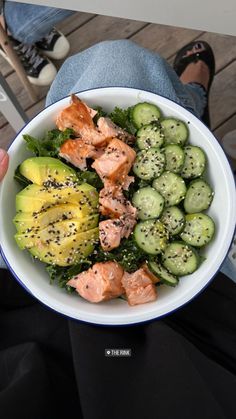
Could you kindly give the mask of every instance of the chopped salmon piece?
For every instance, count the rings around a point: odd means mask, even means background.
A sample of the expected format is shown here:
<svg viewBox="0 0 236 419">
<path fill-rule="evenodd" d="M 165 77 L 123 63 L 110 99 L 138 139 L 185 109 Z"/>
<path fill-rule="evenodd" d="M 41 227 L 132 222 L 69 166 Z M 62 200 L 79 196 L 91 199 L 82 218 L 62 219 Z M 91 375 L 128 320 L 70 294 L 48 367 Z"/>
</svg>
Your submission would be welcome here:
<svg viewBox="0 0 236 419">
<path fill-rule="evenodd" d="M 128 238 L 132 231 L 136 223 L 135 218 L 130 214 L 126 214 L 116 219 L 110 219 L 99 222 L 99 236 L 101 245 L 104 251 L 110 251 L 115 248 L 119 246 L 122 238 Z"/>
<path fill-rule="evenodd" d="M 135 151 L 129 146 L 122 141 L 115 138 L 110 141 L 103 154 L 100 158 L 96 159 L 92 166 L 97 172 L 100 177 L 106 186 L 106 180 L 122 187 L 130 170 L 135 159 L 136 155 Z"/>
<path fill-rule="evenodd" d="M 109 251 L 119 246 L 122 238 L 128 238 L 132 231 L 136 223 L 137 209 L 131 205 L 131 204 L 124 196 L 121 190 L 113 187 L 108 189 L 104 188 L 100 191 L 99 198 L 100 208 L 100 212 L 105 216 L 111 217 L 111 219 L 105 220 L 99 223 L 100 241 L 101 245 L 104 250 Z"/>
<path fill-rule="evenodd" d="M 146 263 L 143 263 L 145 264 L 141 264 L 143 265 L 141 266 L 150 278 L 154 284 L 159 283 L 161 281 L 159 277 L 153 274 L 149 269 Z"/>
<path fill-rule="evenodd" d="M 104 188 L 100 191 L 99 195 L 100 211 L 102 215 L 107 216 L 113 218 L 117 218 L 126 213 L 128 210 L 129 205 L 132 206 L 129 202 L 125 197 L 120 189 L 117 189 L 113 187 L 109 187 L 111 188 Z"/>
<path fill-rule="evenodd" d="M 81 170 L 85 170 L 87 166 L 86 159 L 89 158 L 93 158 L 96 154 L 96 150 L 94 146 L 90 144 L 85 143 L 83 140 L 79 139 L 69 139 L 64 142 L 60 148 L 59 155 L 66 160 L 71 163 L 76 167 L 80 168 Z"/>
<path fill-rule="evenodd" d="M 123 187 L 124 190 L 128 191 L 130 184 L 134 182 L 135 180 L 136 179 L 132 176 L 128 176 L 128 174 L 124 180 Z"/>
<path fill-rule="evenodd" d="M 78 293 L 84 298 L 92 303 L 96 303 L 118 297 L 124 293 L 124 290 L 121 282 L 124 272 L 122 267 L 118 263 L 114 262 L 102 262 L 94 264 L 92 268 L 79 274 L 73 278 L 68 281 L 67 284 L 75 288 Z"/>
<path fill-rule="evenodd" d="M 65 130 L 67 128 L 72 128 L 76 135 L 80 136 L 84 141 L 93 145 L 98 146 L 105 143 L 106 139 L 103 134 L 99 133 L 93 121 L 92 116 L 96 114 L 96 112 L 90 108 L 75 95 L 71 95 L 72 103 L 61 111 L 58 116 L 56 122 L 57 127 L 61 130 Z"/>
<path fill-rule="evenodd" d="M 110 118 L 106 117 L 100 117 L 98 120 L 97 125 L 100 132 L 107 138 L 117 138 L 127 143 L 133 143 L 135 140 L 135 136 L 134 136 L 130 134 L 126 131 L 112 122 Z"/>
<path fill-rule="evenodd" d="M 95 159 L 100 157 L 104 152 L 104 148 L 97 148 L 91 144 L 85 142 L 80 138 L 75 139 L 69 139 L 64 142 L 60 148 L 59 155 L 66 160 L 82 170 L 86 170 L 87 164 L 86 159 L 91 158 Z"/>
<path fill-rule="evenodd" d="M 131 274 L 125 272 L 122 279 L 122 284 L 125 290 L 125 291 L 129 305 L 133 306 L 135 305 L 142 304 L 153 301 L 157 300 L 157 293 L 156 288 L 153 283 L 149 276 L 143 268 L 141 268 L 135 272 Z"/>
<path fill-rule="evenodd" d="M 76 134 L 80 134 L 81 129 L 82 129 L 86 126 L 91 128 L 95 128 L 95 126 L 90 112 L 88 106 L 77 97 L 75 95 L 71 95 L 71 104 L 60 112 L 57 118 L 56 123 L 57 127 L 61 130 L 68 128 L 72 128 Z"/>
<path fill-rule="evenodd" d="M 127 292 L 127 299 L 130 306 L 139 305 L 139 304 L 143 304 L 154 301 L 157 299 L 157 295 L 155 286 L 152 284 L 149 285 L 144 287 L 140 287 L 132 290 L 130 290 L 129 295 Z"/>
<path fill-rule="evenodd" d="M 121 227 L 119 219 L 115 219 L 115 220 L 108 219 L 108 220 L 101 221 L 99 224 L 99 237 L 101 245 L 104 251 L 110 251 L 120 245 L 122 227 Z"/>
</svg>

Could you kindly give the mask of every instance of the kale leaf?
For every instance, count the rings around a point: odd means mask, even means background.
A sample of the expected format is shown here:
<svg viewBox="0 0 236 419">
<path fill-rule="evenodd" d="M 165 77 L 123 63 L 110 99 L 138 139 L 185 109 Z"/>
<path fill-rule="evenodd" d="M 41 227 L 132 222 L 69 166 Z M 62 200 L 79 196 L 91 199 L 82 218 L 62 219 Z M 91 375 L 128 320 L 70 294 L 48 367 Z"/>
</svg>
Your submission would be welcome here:
<svg viewBox="0 0 236 419">
<path fill-rule="evenodd" d="M 98 107 L 93 107 L 94 110 L 98 112 L 97 113 L 94 117 L 93 120 L 96 125 L 98 120 L 101 117 L 105 117 L 107 115 L 105 111 L 104 112 L 101 106 L 96 106 Z"/>
<path fill-rule="evenodd" d="M 112 121 L 117 125 L 124 129 L 131 134 L 135 134 L 137 130 L 132 122 L 131 117 L 131 113 L 132 107 L 130 107 L 126 109 L 122 109 L 116 106 L 109 116 Z"/>
<path fill-rule="evenodd" d="M 95 259 L 94 262 L 112 261 L 116 261 L 122 266 L 125 271 L 129 272 L 133 272 L 138 269 L 138 266 L 147 259 L 147 254 L 141 249 L 137 245 L 131 236 L 127 239 L 123 239 L 119 247 L 111 251 L 107 252 L 103 250 L 100 246 L 96 248 L 92 256 Z"/>
<path fill-rule="evenodd" d="M 50 277 L 50 281 L 51 283 L 55 281 L 57 281 L 58 284 L 60 288 L 64 288 L 70 293 L 74 291 L 74 288 L 68 285 L 67 284 L 70 278 L 71 278 L 77 275 L 83 271 L 88 269 L 92 263 L 89 260 L 85 259 L 79 263 L 75 265 L 67 267 L 63 267 L 55 265 L 49 265 L 46 267 L 46 271 L 47 271 Z"/>
<path fill-rule="evenodd" d="M 60 147 L 65 141 L 73 136 L 73 130 L 68 128 L 63 131 L 56 129 L 51 130 L 46 133 L 45 137 L 38 139 L 29 135 L 23 135 L 24 140 L 27 142 L 27 146 L 28 150 L 32 151 L 36 156 L 41 156 L 58 157 Z"/>
<path fill-rule="evenodd" d="M 97 171 L 84 170 L 86 171 L 77 170 L 77 175 L 79 182 L 83 183 L 87 183 L 91 185 L 97 189 L 98 190 L 102 189 L 104 185 L 100 178 L 96 172 Z"/>
</svg>

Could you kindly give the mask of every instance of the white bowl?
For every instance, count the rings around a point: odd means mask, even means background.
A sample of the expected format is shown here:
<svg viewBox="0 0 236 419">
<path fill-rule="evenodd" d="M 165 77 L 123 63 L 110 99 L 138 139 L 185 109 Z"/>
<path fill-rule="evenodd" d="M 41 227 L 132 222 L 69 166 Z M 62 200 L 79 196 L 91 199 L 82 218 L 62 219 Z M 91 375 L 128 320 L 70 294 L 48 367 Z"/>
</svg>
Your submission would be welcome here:
<svg viewBox="0 0 236 419">
<path fill-rule="evenodd" d="M 37 137 L 43 136 L 46 131 L 55 127 L 55 119 L 59 111 L 68 105 L 70 98 L 66 97 L 45 109 L 30 121 L 17 136 L 9 149 L 10 159 L 10 166 L 0 190 L 0 243 L 3 256 L 9 268 L 18 281 L 39 300 L 47 306 L 69 317 L 91 323 L 107 325 L 125 325 L 138 323 L 163 316 L 182 306 L 204 289 L 219 269 L 227 254 L 233 235 L 236 216 L 235 187 L 232 173 L 225 155 L 217 141 L 207 127 L 191 113 L 175 103 L 163 97 L 148 92 L 135 89 L 114 87 L 89 90 L 81 93 L 78 96 L 90 105 L 101 105 L 106 111 L 110 111 L 116 106 L 127 107 L 143 101 L 147 101 L 158 105 L 166 116 L 173 116 L 190 123 L 190 144 L 202 146 L 205 151 L 209 161 L 207 173 L 208 179 L 215 192 L 214 200 L 208 212 L 216 222 L 216 234 L 212 243 L 203 251 L 207 258 L 197 271 L 191 275 L 183 277 L 176 288 L 162 286 L 158 288 L 158 298 L 156 302 L 130 307 L 123 299 L 117 299 L 97 304 L 92 304 L 81 298 L 77 294 L 69 295 L 56 285 L 50 285 L 48 276 L 43 265 L 39 262 L 33 260 L 26 251 L 22 252 L 17 246 L 14 239 L 15 229 L 12 220 L 15 214 L 15 196 L 19 189 L 18 183 L 13 180 L 15 168 L 30 155 L 22 136 L 27 133 Z"/>
</svg>

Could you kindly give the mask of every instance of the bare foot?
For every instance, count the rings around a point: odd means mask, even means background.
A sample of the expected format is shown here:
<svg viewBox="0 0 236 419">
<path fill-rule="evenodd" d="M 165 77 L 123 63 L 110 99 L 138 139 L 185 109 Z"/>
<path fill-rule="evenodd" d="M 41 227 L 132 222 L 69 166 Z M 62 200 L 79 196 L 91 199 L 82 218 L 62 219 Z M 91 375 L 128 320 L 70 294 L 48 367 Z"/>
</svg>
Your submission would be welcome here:
<svg viewBox="0 0 236 419">
<path fill-rule="evenodd" d="M 199 60 L 199 61 L 191 63 L 187 66 L 181 75 L 180 79 L 184 85 L 190 83 L 195 82 L 199 83 L 204 86 L 207 91 L 208 87 L 210 75 L 209 72 L 209 68 L 205 62 L 201 60 Z M 199 43 L 195 45 L 191 51 L 187 51 L 186 56 L 188 56 L 204 50 L 204 46 L 199 42 Z"/>
</svg>

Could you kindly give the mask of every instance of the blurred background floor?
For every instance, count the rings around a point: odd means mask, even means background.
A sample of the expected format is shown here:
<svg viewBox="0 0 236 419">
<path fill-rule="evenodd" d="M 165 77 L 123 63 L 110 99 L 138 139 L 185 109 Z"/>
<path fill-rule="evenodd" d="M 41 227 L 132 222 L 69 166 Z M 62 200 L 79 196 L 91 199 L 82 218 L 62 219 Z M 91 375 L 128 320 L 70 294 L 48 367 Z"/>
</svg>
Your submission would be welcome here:
<svg viewBox="0 0 236 419">
<path fill-rule="evenodd" d="M 159 53 L 171 63 L 177 51 L 188 42 L 197 39 L 201 39 L 210 43 L 214 51 L 216 59 L 216 75 L 211 89 L 210 102 L 212 129 L 217 138 L 221 140 L 222 136 L 229 131 L 236 128 L 236 37 L 194 30 L 161 25 L 85 13 L 77 13 L 70 17 L 57 26 L 67 37 L 71 46 L 69 56 L 87 48 L 96 43 L 103 40 L 120 39 L 130 39 L 136 42 L 140 45 Z M 33 103 L 22 86 L 16 74 L 10 65 L 0 56 L 0 65 L 1 71 L 15 94 L 26 113 L 31 118 L 42 109 L 43 109 L 48 88 L 40 88 L 38 100 Z M 14 138 L 15 132 L 0 113 L 0 147 L 7 148 Z M 63 63 L 58 61 L 54 61 L 58 68 Z"/>
</svg>

